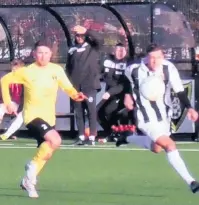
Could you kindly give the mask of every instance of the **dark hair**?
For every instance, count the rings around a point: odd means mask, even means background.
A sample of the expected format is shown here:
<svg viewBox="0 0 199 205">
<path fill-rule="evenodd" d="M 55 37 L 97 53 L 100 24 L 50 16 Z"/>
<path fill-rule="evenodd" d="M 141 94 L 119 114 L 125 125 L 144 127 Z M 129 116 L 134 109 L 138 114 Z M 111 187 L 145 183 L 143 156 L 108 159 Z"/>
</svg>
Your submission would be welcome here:
<svg viewBox="0 0 199 205">
<path fill-rule="evenodd" d="M 52 43 L 49 41 L 45 39 L 44 39 L 37 41 L 34 46 L 34 49 L 36 49 L 41 46 L 44 46 L 49 48 L 52 49 Z"/>
<path fill-rule="evenodd" d="M 162 50 L 161 46 L 158 45 L 158 44 L 152 43 L 154 44 L 151 44 L 148 46 L 146 52 L 147 50 L 147 54 L 151 52 L 156 51 Z"/>
<path fill-rule="evenodd" d="M 24 61 L 21 59 L 13 59 L 15 60 L 11 61 L 11 66 L 18 66 L 24 64 Z"/>
</svg>

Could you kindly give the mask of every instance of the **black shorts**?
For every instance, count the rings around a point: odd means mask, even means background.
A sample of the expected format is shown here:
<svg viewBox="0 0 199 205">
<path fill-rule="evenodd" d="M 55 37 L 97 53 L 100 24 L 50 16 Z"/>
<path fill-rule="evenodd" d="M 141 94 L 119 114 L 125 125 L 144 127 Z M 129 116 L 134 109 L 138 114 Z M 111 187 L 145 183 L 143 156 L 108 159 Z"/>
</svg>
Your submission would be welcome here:
<svg viewBox="0 0 199 205">
<path fill-rule="evenodd" d="M 26 125 L 26 126 L 28 129 L 31 136 L 32 137 L 36 139 L 38 144 L 38 148 L 45 140 L 44 137 L 47 132 L 55 128 L 54 126 L 51 126 L 46 122 L 42 119 L 40 118 L 35 118 L 35 119 L 31 121 L 31 122 Z"/>
</svg>

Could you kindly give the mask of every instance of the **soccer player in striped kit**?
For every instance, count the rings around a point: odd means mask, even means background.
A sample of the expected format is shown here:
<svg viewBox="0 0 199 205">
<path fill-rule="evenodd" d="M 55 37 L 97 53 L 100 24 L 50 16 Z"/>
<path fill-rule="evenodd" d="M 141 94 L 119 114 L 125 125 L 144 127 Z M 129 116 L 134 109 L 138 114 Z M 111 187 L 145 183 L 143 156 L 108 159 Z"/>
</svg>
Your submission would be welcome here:
<svg viewBox="0 0 199 205">
<path fill-rule="evenodd" d="M 146 58 L 142 59 L 141 63 L 130 65 L 127 69 L 126 75 L 129 80 L 129 87 L 127 88 L 124 102 L 126 107 L 130 110 L 135 109 L 137 120 L 137 127 L 143 134 L 143 136 L 139 136 L 135 134 L 123 136 L 116 141 L 116 146 L 119 146 L 124 143 L 133 143 L 151 150 L 151 151 L 158 152 L 163 149 L 167 155 L 167 159 L 170 164 L 188 185 L 193 193 L 199 192 L 199 183 L 192 177 L 179 153 L 175 143 L 170 137 L 170 127 L 172 110 L 171 97 L 170 92 L 172 88 L 186 108 L 187 110 L 187 116 L 190 120 L 194 121 L 198 120 L 198 113 L 193 109 L 189 100 L 185 93 L 178 71 L 174 64 L 165 59 L 162 48 L 155 44 L 148 46 Z M 142 81 L 152 75 L 163 77 L 166 87 L 165 95 L 164 99 L 160 99 L 157 101 L 150 101 L 144 98 L 139 91 L 139 87 Z"/>
</svg>

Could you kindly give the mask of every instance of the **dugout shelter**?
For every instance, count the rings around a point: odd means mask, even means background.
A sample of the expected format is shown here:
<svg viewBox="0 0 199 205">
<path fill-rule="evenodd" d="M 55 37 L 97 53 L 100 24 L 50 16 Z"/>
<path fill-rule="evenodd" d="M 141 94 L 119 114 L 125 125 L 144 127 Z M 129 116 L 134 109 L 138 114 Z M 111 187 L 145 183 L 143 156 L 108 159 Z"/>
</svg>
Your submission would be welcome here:
<svg viewBox="0 0 199 205">
<path fill-rule="evenodd" d="M 34 43 L 42 37 L 47 38 L 54 43 L 54 52 L 53 61 L 60 64 L 65 68 L 68 48 L 73 44 L 73 34 L 70 29 L 75 25 L 80 24 L 88 28 L 98 31 L 104 38 L 103 48 L 101 52 L 102 61 L 106 55 L 111 52 L 113 47 L 118 41 L 122 41 L 127 45 L 129 54 L 132 58 L 137 58 L 145 53 L 146 45 L 153 42 L 160 44 L 164 49 L 166 57 L 175 63 L 181 74 L 186 92 L 192 103 L 195 108 L 199 109 L 198 101 L 199 97 L 198 85 L 199 83 L 198 71 L 199 51 L 199 0 L 0 0 L 0 72 L 10 69 L 9 62 L 15 58 L 20 58 L 24 59 L 26 63 L 31 63 L 32 59 L 30 56 Z M 57 103 L 57 130 L 75 131 L 75 125 L 73 107 L 68 97 L 59 91 Z M 179 102 L 175 95 L 173 95 L 174 111 L 172 127 L 173 133 L 188 133 L 194 138 L 198 138 L 198 125 L 187 120 L 186 115 L 186 110 Z M 103 89 L 98 95 L 98 101 L 103 92 Z M 102 81 L 102 88 L 104 87 Z"/>
</svg>

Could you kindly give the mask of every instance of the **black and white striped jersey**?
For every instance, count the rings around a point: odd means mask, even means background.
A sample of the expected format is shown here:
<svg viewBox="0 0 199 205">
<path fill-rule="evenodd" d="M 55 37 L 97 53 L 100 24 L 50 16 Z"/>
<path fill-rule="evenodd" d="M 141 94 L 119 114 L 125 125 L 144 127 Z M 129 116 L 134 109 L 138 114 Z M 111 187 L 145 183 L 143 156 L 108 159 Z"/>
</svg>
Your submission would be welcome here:
<svg viewBox="0 0 199 205">
<path fill-rule="evenodd" d="M 140 63 L 131 64 L 131 65 L 127 67 L 125 74 L 129 80 L 131 84 L 133 95 L 134 100 L 135 100 L 137 115 L 138 120 L 146 123 L 152 121 L 156 120 L 157 121 L 161 121 L 167 119 L 171 116 L 172 112 L 171 87 L 175 93 L 181 92 L 184 91 L 184 88 L 177 69 L 174 64 L 168 61 L 169 60 L 164 60 L 162 66 L 156 71 L 150 71 L 146 65 L 146 59 L 142 59 Z M 152 102 L 146 99 L 140 94 L 139 89 L 140 85 L 145 78 L 152 75 L 159 76 L 163 77 L 166 87 L 164 98 L 159 100 L 155 102 Z"/>
</svg>

